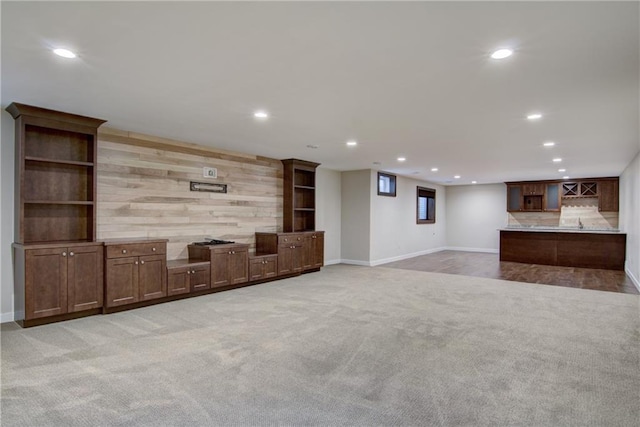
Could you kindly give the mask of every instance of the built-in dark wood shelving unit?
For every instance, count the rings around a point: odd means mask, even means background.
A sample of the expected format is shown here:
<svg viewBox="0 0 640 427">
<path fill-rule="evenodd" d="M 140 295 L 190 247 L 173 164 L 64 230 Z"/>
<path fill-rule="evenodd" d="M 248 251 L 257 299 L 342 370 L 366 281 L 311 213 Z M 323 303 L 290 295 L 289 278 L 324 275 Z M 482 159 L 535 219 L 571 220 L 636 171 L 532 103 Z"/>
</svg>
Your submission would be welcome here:
<svg viewBox="0 0 640 427">
<path fill-rule="evenodd" d="M 283 184 L 283 228 L 284 232 L 292 232 L 315 231 L 315 183 L 316 169 L 320 164 L 302 160 L 294 159 L 287 159 L 282 161 L 284 167 Z"/>
</svg>

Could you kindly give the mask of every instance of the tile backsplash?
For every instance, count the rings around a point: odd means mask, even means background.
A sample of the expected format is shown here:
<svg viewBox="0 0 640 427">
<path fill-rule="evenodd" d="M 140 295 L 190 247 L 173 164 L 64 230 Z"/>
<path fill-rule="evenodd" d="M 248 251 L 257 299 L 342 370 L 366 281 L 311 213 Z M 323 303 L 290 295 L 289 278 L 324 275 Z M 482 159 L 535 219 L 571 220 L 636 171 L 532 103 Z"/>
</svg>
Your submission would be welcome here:
<svg viewBox="0 0 640 427">
<path fill-rule="evenodd" d="M 512 212 L 508 214 L 508 226 L 552 226 L 577 227 L 579 219 L 585 227 L 604 228 L 618 228 L 618 212 L 600 212 L 598 209 L 598 198 L 583 198 L 579 199 L 562 199 L 561 212 Z"/>
</svg>

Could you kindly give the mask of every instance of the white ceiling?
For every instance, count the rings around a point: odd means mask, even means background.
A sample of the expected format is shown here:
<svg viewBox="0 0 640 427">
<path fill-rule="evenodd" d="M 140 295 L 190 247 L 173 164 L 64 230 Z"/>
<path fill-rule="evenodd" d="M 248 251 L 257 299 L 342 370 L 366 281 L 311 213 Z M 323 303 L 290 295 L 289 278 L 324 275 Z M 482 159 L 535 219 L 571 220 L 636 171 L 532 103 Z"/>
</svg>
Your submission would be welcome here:
<svg viewBox="0 0 640 427">
<path fill-rule="evenodd" d="M 1 2 L 2 108 L 14 101 L 106 119 L 106 126 L 271 157 L 312 160 L 336 170 L 379 169 L 435 182 L 461 184 L 562 177 L 557 169 L 564 166 L 571 177 L 618 176 L 639 150 L 639 6 L 638 2 L 238 2 L 100 2 Z M 515 55 L 503 61 L 491 60 L 488 54 L 502 46 L 515 47 Z M 72 61 L 52 55 L 50 47 L 67 46 L 80 56 Z M 256 122 L 251 113 L 260 107 L 270 111 L 270 121 Z M 545 117 L 537 122 L 527 121 L 526 114 L 540 110 Z M 350 138 L 360 142 L 354 149 L 344 145 Z M 555 148 L 542 148 L 543 141 L 556 141 Z M 561 167 L 551 162 L 553 157 L 564 158 Z M 404 164 L 395 160 L 401 155 L 408 159 Z"/>
</svg>

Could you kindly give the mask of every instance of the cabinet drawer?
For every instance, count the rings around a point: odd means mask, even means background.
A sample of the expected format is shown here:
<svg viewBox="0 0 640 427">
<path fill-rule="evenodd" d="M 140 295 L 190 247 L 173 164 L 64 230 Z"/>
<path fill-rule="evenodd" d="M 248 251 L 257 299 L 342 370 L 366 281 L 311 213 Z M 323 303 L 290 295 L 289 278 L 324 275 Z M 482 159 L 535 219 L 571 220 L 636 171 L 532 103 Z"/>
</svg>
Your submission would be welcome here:
<svg viewBox="0 0 640 427">
<path fill-rule="evenodd" d="M 278 245 L 281 246 L 283 245 L 288 246 L 295 243 L 302 243 L 304 239 L 304 235 L 300 233 L 290 233 L 292 234 L 283 235 L 279 235 L 278 238 Z"/>
<path fill-rule="evenodd" d="M 211 253 L 214 254 L 223 254 L 232 252 L 237 253 L 244 252 L 248 252 L 248 245 L 240 245 L 234 246 L 224 245 L 224 247 L 214 247 L 210 249 Z"/>
<path fill-rule="evenodd" d="M 146 243 L 124 244 L 111 245 L 107 246 L 106 257 L 110 259 L 112 258 L 116 258 L 151 255 L 162 254 L 166 254 L 166 243 L 162 242 L 158 242 L 154 243 Z"/>
</svg>

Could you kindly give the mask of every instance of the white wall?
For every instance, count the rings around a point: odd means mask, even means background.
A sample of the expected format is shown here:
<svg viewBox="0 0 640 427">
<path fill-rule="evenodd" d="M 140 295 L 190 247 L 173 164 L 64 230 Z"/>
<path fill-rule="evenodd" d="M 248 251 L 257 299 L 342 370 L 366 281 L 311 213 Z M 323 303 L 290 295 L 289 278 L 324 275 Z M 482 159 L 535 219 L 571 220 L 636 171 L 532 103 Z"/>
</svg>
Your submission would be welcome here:
<svg viewBox="0 0 640 427">
<path fill-rule="evenodd" d="M 448 205 L 448 189 L 440 185 L 398 176 L 396 180 L 396 197 L 377 196 L 377 171 L 371 170 L 370 174 L 371 216 L 371 230 L 370 265 L 378 265 L 384 263 L 407 258 L 440 250 L 446 246 L 446 229 Z M 436 190 L 436 222 L 432 224 L 416 224 L 417 186 L 431 188 Z"/>
<path fill-rule="evenodd" d="M 507 225 L 506 201 L 506 184 L 488 184 L 486 185 L 456 186 L 447 187 L 447 226 L 446 230 L 447 246 L 452 249 L 472 251 L 493 252 L 497 253 L 499 249 L 499 229 Z"/>
<path fill-rule="evenodd" d="M 319 167 L 316 171 L 316 229 L 325 231 L 325 240 L 324 253 L 325 265 L 340 263 L 341 257 L 341 172 Z"/>
<path fill-rule="evenodd" d="M 1 120 L 0 165 L 0 219 L 0 322 L 13 321 L 13 263 L 12 244 L 14 240 L 14 136 L 14 121 L 10 114 L 2 109 Z"/>
<path fill-rule="evenodd" d="M 620 210 L 619 217 L 620 231 L 627 233 L 626 259 L 625 271 L 630 276 L 640 291 L 640 152 L 630 163 L 623 172 L 620 178 Z"/>
<path fill-rule="evenodd" d="M 371 213 L 370 170 L 361 170 L 357 171 L 341 172 L 341 258 L 343 262 L 355 264 L 369 265 L 370 253 L 370 217 Z"/>
</svg>

